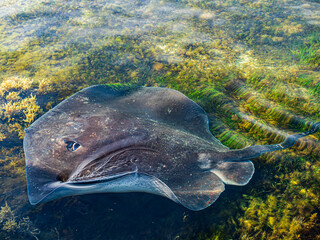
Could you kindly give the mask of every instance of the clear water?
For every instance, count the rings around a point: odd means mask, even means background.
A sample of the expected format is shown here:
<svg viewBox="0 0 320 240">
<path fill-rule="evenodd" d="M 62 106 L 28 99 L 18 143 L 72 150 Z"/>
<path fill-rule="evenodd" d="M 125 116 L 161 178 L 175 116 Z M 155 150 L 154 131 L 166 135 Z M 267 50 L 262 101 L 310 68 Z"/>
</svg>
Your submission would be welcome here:
<svg viewBox="0 0 320 240">
<path fill-rule="evenodd" d="M 280 142 L 286 134 L 303 131 L 320 118 L 320 4 L 318 0 L 302 1 L 288 0 L 232 1 L 122 1 L 84 0 L 78 1 L 58 0 L 54 1 L 40 0 L 0 0 L 0 229 L 0 239 L 241 239 L 316 239 L 319 235 L 320 224 L 319 215 L 320 154 L 319 133 L 300 141 L 291 149 L 266 155 L 254 160 L 256 172 L 250 183 L 243 187 L 229 186 L 216 203 L 201 212 L 192 212 L 162 197 L 141 193 L 99 194 L 65 198 L 37 206 L 31 206 L 27 200 L 24 157 L 22 146 L 23 130 L 44 113 L 72 94 L 87 86 L 106 83 L 119 84 L 128 83 L 149 86 L 162 86 L 179 90 L 198 103 L 206 110 L 210 119 L 210 129 L 217 138 L 230 148 L 240 148 L 254 144 L 266 144 Z"/>
</svg>

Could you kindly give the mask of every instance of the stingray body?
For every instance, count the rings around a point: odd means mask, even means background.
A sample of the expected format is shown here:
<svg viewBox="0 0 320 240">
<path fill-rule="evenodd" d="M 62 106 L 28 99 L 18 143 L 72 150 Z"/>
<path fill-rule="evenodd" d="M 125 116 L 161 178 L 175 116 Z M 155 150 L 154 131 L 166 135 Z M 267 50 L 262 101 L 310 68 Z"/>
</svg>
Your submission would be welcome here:
<svg viewBox="0 0 320 240">
<path fill-rule="evenodd" d="M 211 205 L 224 190 L 225 184 L 246 185 L 254 173 L 254 166 L 248 159 L 258 156 L 265 152 L 274 151 L 292 146 L 298 138 L 314 133 L 318 130 L 320 123 L 314 124 L 308 132 L 289 136 L 280 144 L 261 146 L 257 145 L 238 150 L 231 150 L 219 142 L 209 131 L 207 115 L 201 107 L 178 91 L 165 88 L 139 87 L 124 87 L 116 89 L 107 85 L 98 85 L 84 89 L 64 101 L 38 119 L 25 131 L 24 148 L 26 158 L 28 193 L 30 204 L 37 204 L 66 196 L 104 192 L 122 192 L 139 191 L 162 195 L 192 210 L 201 210 Z"/>
</svg>

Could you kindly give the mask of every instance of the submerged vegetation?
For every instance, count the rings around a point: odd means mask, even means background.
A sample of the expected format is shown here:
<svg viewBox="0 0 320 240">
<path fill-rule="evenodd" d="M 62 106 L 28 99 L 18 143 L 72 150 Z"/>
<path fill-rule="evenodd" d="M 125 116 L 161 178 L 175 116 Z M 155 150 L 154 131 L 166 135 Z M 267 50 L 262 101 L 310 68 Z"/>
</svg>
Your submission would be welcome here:
<svg viewBox="0 0 320 240">
<path fill-rule="evenodd" d="M 198 103 L 206 110 L 210 119 L 210 131 L 223 143 L 231 148 L 240 148 L 255 144 L 267 144 L 281 142 L 285 135 L 306 130 L 314 122 L 320 120 L 320 75 L 319 71 L 320 55 L 320 27 L 314 12 L 320 11 L 318 1 L 302 2 L 290 0 L 286 1 L 176 1 L 146 2 L 138 4 L 120 3 L 107 3 L 101 0 L 97 1 L 32 1 L 22 12 L 17 10 L 21 1 L 2 1 L 0 5 L 8 13 L 0 17 L 0 185 L 0 200 L 3 206 L 0 213 L 1 229 L 10 235 L 23 229 L 35 238 L 59 239 L 84 239 L 82 228 L 91 233 L 94 239 L 113 233 L 105 228 L 105 224 L 117 232 L 116 239 L 129 239 L 130 233 L 116 226 L 121 210 L 112 202 L 97 217 L 97 209 L 80 198 L 71 198 L 51 203 L 56 210 L 46 225 L 40 225 L 47 208 L 43 206 L 31 209 L 27 202 L 25 192 L 25 173 L 22 140 L 25 128 L 41 115 L 72 94 L 85 87 L 96 84 L 131 84 L 168 87 L 179 90 Z M 293 148 L 271 154 L 253 160 L 257 171 L 249 185 L 239 188 L 228 186 L 226 191 L 212 207 L 204 211 L 179 215 L 181 210 L 174 205 L 163 219 L 158 221 L 158 228 L 150 223 L 151 232 L 146 232 L 140 239 L 208 239 L 320 239 L 320 142 L 320 133 L 298 141 Z M 23 216 L 29 215 L 42 232 L 30 227 L 30 219 L 16 218 L 7 203 Z M 72 220 L 74 215 L 89 219 L 88 226 L 83 227 L 83 222 Z M 177 225 L 163 233 L 164 226 L 171 226 L 173 222 Z M 88 205 L 96 211 L 90 213 Z M 71 208 L 59 205 L 60 201 Z M 1 219 L 6 214 L 7 220 Z"/>
<path fill-rule="evenodd" d="M 6 139 L 9 139 L 14 142 L 15 139 L 23 139 L 24 135 L 24 129 L 28 127 L 40 114 L 43 114 L 43 110 L 39 105 L 39 100 L 37 103 L 36 94 L 40 96 L 46 94 L 48 94 L 48 90 L 46 86 L 44 86 L 44 81 L 42 81 L 35 83 L 33 79 L 14 76 L 4 80 L 0 84 L 0 115 L 1 123 L 0 142 L 2 142 Z"/>
<path fill-rule="evenodd" d="M 302 173 L 294 172 L 287 176 L 279 175 L 277 180 L 282 183 L 286 183 L 286 189 L 282 188 L 277 194 L 269 194 L 265 200 L 255 197 L 250 197 L 250 205 L 244 208 L 245 211 L 244 216 L 239 219 L 240 223 L 240 227 L 241 239 L 320 239 L 319 229 L 320 230 L 318 213 L 319 213 L 319 183 L 318 171 L 314 174 L 311 168 Z"/>
<path fill-rule="evenodd" d="M 293 56 L 295 60 L 297 60 L 299 63 L 309 65 L 315 68 L 318 68 L 320 64 L 320 34 L 319 32 L 316 32 L 312 33 L 307 41 L 299 45 L 294 45 L 291 50 Z"/>
<path fill-rule="evenodd" d="M 1 206 L 0 215 L 0 223 L 2 227 L 2 232 L 0 232 L 0 237 L 3 239 L 24 239 L 29 235 L 30 235 L 35 239 L 39 240 L 38 239 L 37 235 L 41 234 L 40 233 L 40 230 L 34 226 L 32 222 L 30 221 L 29 217 L 23 217 L 22 219 L 18 219 L 13 212 L 7 202 L 6 201 L 4 206 Z"/>
</svg>

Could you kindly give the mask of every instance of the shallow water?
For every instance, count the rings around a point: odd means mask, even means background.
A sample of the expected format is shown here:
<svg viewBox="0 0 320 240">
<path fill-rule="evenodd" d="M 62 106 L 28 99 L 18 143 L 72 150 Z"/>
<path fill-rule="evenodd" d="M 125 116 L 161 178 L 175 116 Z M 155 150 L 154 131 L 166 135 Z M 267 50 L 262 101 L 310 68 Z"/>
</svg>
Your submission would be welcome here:
<svg viewBox="0 0 320 240">
<path fill-rule="evenodd" d="M 11 0 L 1 0 L 0 5 L 0 202 L 0 239 L 7 239 L 315 239 L 320 238 L 319 208 L 320 204 L 320 152 L 319 133 L 300 140 L 290 149 L 265 155 L 253 160 L 256 171 L 250 183 L 243 187 L 227 186 L 226 190 L 212 206 L 200 212 L 192 212 L 162 197 L 142 193 L 100 194 L 70 197 L 35 206 L 29 204 L 26 192 L 25 167 L 22 145 L 23 129 L 64 99 L 81 89 L 95 84 L 110 83 L 115 84 L 128 83 L 149 86 L 169 87 L 180 91 L 202 106 L 208 112 L 212 134 L 230 148 L 240 148 L 254 144 L 265 144 L 278 143 L 288 134 L 304 131 L 314 122 L 320 120 L 320 4 L 319 0 L 307 1 L 244 1 L 103 1 L 33 0 L 29 1 Z"/>
</svg>

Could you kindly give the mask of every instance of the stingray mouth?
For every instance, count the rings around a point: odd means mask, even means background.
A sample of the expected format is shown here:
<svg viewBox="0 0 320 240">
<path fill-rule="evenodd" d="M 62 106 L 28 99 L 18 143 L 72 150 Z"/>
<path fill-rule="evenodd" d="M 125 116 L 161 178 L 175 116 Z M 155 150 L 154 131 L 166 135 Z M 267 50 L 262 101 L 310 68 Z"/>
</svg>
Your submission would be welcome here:
<svg viewBox="0 0 320 240">
<path fill-rule="evenodd" d="M 66 182 L 70 184 L 89 184 L 101 182 L 105 182 L 113 180 L 129 174 L 138 172 L 138 166 L 141 159 L 146 157 L 151 154 L 155 154 L 157 152 L 154 149 L 142 146 L 129 146 L 108 153 L 102 154 L 98 156 L 92 160 L 88 161 L 81 165 L 67 178 L 61 182 Z"/>
<path fill-rule="evenodd" d="M 99 192 L 104 192 L 104 188 L 113 186 L 115 189 L 117 184 L 130 175 L 138 174 L 139 161 L 143 158 L 151 157 L 151 155 L 158 154 L 157 150 L 144 146 L 137 146 L 137 144 L 133 144 L 129 146 L 121 146 L 121 148 L 105 149 L 101 149 L 100 153 L 92 154 L 88 160 L 82 162 L 75 170 L 67 170 L 61 171 L 58 175 L 48 172 L 44 169 L 32 166 L 27 167 L 28 195 L 30 203 L 34 205 L 40 203 L 67 196 Z"/>
<path fill-rule="evenodd" d="M 135 172 L 127 172 L 125 173 L 121 173 L 109 176 L 107 176 L 100 178 L 86 180 L 78 181 L 68 181 L 67 184 L 70 185 L 75 185 L 73 186 L 80 185 L 87 185 L 103 183 L 110 182 L 118 179 L 122 177 L 126 176 L 130 174 L 137 173 Z"/>
</svg>

